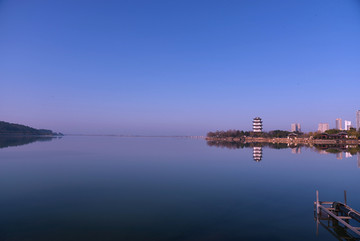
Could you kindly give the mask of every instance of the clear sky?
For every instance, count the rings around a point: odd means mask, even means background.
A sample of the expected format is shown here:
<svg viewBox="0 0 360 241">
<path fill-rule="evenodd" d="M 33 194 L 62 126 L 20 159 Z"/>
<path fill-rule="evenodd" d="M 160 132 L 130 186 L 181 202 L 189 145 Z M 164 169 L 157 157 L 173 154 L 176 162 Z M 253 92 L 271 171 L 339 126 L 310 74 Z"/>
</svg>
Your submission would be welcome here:
<svg viewBox="0 0 360 241">
<path fill-rule="evenodd" d="M 66 133 L 100 134 L 189 135 L 205 135 L 207 131 L 221 129 L 250 129 L 252 118 L 258 116 L 263 118 L 265 130 L 280 129 L 290 129 L 290 123 L 299 122 L 305 131 L 316 130 L 318 122 L 328 122 L 333 128 L 337 117 L 355 122 L 355 111 L 360 108 L 360 0 L 277 0 L 199 1 L 195 0 L 153 1 L 118 1 L 34 0 L 20 1 L 0 0 L 0 120 L 24 124 L 40 128 L 47 128 Z"/>
</svg>

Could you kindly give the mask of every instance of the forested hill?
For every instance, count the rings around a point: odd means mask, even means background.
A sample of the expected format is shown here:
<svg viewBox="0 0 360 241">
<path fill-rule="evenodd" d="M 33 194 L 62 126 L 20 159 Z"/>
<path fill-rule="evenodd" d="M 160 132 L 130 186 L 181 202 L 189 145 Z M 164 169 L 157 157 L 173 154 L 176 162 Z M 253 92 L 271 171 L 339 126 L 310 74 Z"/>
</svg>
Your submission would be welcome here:
<svg viewBox="0 0 360 241">
<path fill-rule="evenodd" d="M 22 135 L 44 135 L 49 136 L 62 135 L 61 133 L 57 133 L 50 130 L 42 129 L 37 129 L 23 125 L 10 123 L 2 121 L 0 121 L 0 135 L 3 134 L 7 134 L 7 135 L 11 134 Z"/>
</svg>

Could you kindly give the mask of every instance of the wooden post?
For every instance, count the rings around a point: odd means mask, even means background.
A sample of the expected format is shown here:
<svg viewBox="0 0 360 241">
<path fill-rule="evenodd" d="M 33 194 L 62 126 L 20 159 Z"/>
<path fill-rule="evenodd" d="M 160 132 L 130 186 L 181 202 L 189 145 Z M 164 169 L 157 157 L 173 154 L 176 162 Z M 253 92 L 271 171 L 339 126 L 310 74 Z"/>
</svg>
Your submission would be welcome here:
<svg viewBox="0 0 360 241">
<path fill-rule="evenodd" d="M 316 210 L 318 216 L 319 214 L 319 193 L 317 189 L 316 191 Z"/>
<path fill-rule="evenodd" d="M 345 189 L 344 192 L 344 204 L 347 205 L 347 194 Z"/>
</svg>

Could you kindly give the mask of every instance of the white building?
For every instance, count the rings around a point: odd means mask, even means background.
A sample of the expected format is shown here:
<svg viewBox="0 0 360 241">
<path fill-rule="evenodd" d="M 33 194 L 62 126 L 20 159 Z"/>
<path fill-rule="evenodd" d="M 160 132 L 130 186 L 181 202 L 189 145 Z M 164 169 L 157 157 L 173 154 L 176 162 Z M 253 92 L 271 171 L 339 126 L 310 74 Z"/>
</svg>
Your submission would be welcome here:
<svg viewBox="0 0 360 241">
<path fill-rule="evenodd" d="M 351 130 L 349 129 L 353 126 L 352 125 L 351 121 L 349 121 L 345 120 L 344 123 L 344 129 L 347 130 Z"/>
<path fill-rule="evenodd" d="M 337 118 L 335 122 L 336 126 L 336 129 L 341 130 L 342 130 L 342 119 L 341 118 Z"/>
<path fill-rule="evenodd" d="M 329 130 L 329 124 L 327 123 L 319 123 L 318 127 L 318 131 L 321 132 L 326 132 L 324 131 Z"/>
<path fill-rule="evenodd" d="M 263 127 L 262 120 L 260 117 L 257 117 L 253 119 L 253 132 L 262 132 Z"/>
<path fill-rule="evenodd" d="M 360 128 L 360 111 L 359 109 L 356 113 L 356 130 L 359 130 Z"/>
<path fill-rule="evenodd" d="M 292 123 L 291 126 L 291 132 L 301 132 L 301 127 L 299 123 Z"/>
</svg>

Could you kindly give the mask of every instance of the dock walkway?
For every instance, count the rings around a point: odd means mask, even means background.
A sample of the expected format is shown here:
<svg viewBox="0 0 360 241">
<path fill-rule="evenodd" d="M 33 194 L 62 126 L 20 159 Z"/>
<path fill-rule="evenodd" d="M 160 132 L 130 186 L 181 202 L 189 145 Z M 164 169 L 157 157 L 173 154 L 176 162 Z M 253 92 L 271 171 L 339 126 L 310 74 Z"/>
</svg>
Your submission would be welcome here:
<svg viewBox="0 0 360 241">
<path fill-rule="evenodd" d="M 321 222 L 321 220 L 327 220 L 328 222 L 326 229 L 330 230 L 335 225 L 338 227 L 340 224 L 345 230 L 349 230 L 355 235 L 349 235 L 351 236 L 350 240 L 360 240 L 360 213 L 347 205 L 346 196 L 346 190 L 344 193 L 345 203 L 333 201 L 335 202 L 325 201 L 319 201 L 319 193 L 320 192 L 316 191 L 316 200 L 314 203 L 314 207 L 316 212 L 316 216 L 317 224 L 321 223 L 324 226 Z M 349 236 L 345 237 L 336 236 L 336 232 L 330 231 L 340 240 L 349 240 Z M 329 221 L 333 221 L 332 226 L 329 226 Z"/>
</svg>

